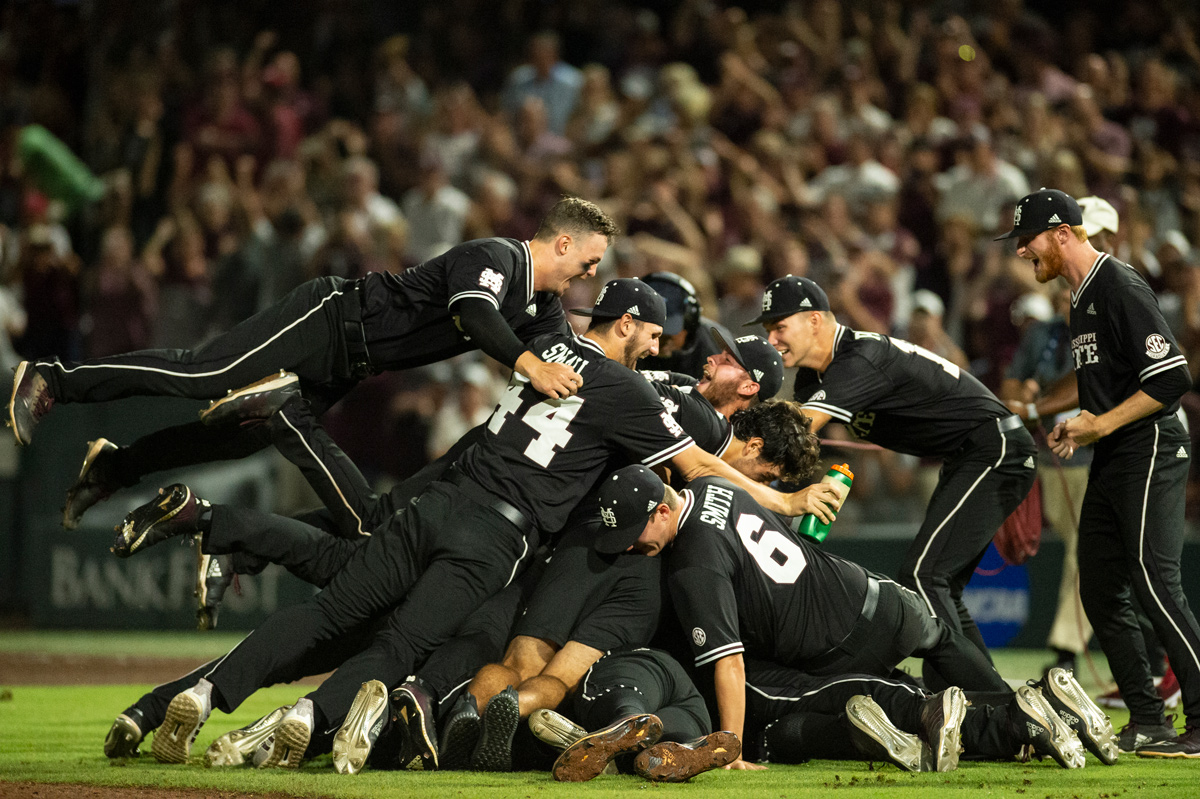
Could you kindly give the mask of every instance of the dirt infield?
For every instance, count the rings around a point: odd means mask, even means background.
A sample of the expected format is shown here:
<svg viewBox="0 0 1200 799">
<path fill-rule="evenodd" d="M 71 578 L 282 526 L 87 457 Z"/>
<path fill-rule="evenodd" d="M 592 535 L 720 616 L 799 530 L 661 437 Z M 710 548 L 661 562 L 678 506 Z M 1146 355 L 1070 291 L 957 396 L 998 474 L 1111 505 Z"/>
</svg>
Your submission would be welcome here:
<svg viewBox="0 0 1200 799">
<path fill-rule="evenodd" d="M 194 669 L 203 662 L 193 658 L 158 658 L 142 656 L 119 656 L 74 655 L 18 652 L 0 652 L 0 685 L 101 685 L 135 683 L 148 683 L 155 684 L 174 679 Z M 301 684 L 318 684 L 324 679 L 324 675 L 301 680 Z"/>
</svg>

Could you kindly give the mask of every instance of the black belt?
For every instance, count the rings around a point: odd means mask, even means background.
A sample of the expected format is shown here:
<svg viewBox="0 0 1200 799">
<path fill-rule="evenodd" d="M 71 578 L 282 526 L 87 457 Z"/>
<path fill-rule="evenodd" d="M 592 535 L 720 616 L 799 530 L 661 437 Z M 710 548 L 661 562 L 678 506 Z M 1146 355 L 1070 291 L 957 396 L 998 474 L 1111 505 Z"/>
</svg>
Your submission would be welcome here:
<svg viewBox="0 0 1200 799">
<path fill-rule="evenodd" d="M 495 511 L 516 527 L 524 536 L 536 530 L 533 524 L 519 509 L 499 498 L 476 482 L 464 473 L 452 466 L 441 479 L 457 487 L 471 500 Z"/>
<path fill-rule="evenodd" d="M 363 323 L 365 298 L 362 278 L 349 283 L 345 290 L 347 297 L 342 306 L 346 349 L 351 377 L 361 380 L 379 373 L 372 365 L 366 341 L 365 330 Z"/>
<path fill-rule="evenodd" d="M 822 654 L 806 659 L 802 663 L 802 669 L 806 671 L 818 671 L 831 665 L 851 654 L 862 649 L 874 634 L 871 623 L 878 606 L 880 583 L 876 578 L 868 576 L 866 593 L 860 615 L 854 626 L 838 645 Z"/>
<path fill-rule="evenodd" d="M 1024 426 L 1024 423 L 1020 416 L 1014 414 L 998 420 L 997 424 L 999 432 L 1003 433 L 1015 430 Z"/>
</svg>

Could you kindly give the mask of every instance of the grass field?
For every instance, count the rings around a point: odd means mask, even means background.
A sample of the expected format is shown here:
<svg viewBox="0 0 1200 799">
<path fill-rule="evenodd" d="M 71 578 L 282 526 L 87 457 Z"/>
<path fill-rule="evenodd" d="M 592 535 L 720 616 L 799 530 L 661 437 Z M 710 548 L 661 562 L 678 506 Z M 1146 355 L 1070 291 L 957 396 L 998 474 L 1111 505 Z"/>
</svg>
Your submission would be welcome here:
<svg viewBox="0 0 1200 799">
<path fill-rule="evenodd" d="M 1063 771 L 1049 761 L 1028 763 L 965 763 L 950 774 L 908 774 L 890 765 L 870 767 L 866 762 L 815 761 L 801 766 L 773 766 L 762 772 L 716 772 L 702 775 L 686 785 L 652 785 L 632 776 L 605 776 L 583 785 L 557 784 L 545 773 L 500 774 L 392 772 L 369 772 L 351 777 L 334 774 L 327 756 L 309 763 L 298 772 L 211 769 L 157 765 L 149 756 L 125 762 L 108 761 L 100 746 L 113 717 L 151 686 L 36 686 L 4 685 L 12 699 L 0 702 L 0 796 L 6 780 L 175 789 L 333 797 L 511 797 L 529 799 L 581 795 L 608 797 L 643 791 L 695 798 L 732 795 L 789 799 L 830 796 L 833 791 L 865 799 L 876 797 L 927 799 L 946 796 L 1077 797 L 1200 797 L 1199 764 L 1187 761 L 1151 761 L 1125 755 L 1114 767 L 1104 767 L 1091 756 L 1082 771 Z M 111 653 L 211 657 L 239 640 L 234 636 L 49 633 L 0 633 L 0 651 L 96 654 Z M 232 716 L 216 713 L 201 732 L 194 751 L 198 754 L 216 737 L 294 699 L 303 689 L 285 686 L 259 692 Z M 1004 676 L 1016 680 L 1039 671 L 1045 660 L 1044 652 L 999 651 L 998 658 Z M 1085 668 L 1084 684 L 1093 687 Z"/>
</svg>

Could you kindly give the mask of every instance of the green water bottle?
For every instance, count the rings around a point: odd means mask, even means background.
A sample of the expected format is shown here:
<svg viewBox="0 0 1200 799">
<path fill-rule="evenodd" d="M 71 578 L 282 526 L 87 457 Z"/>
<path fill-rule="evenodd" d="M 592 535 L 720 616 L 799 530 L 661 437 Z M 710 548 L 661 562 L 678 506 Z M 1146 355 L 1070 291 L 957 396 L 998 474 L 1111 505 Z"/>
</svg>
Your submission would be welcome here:
<svg viewBox="0 0 1200 799">
<path fill-rule="evenodd" d="M 848 494 L 853 482 L 854 476 L 848 465 L 844 463 L 831 466 L 821 482 L 831 484 L 839 494 L 843 502 Z M 823 543 L 829 533 L 832 523 L 823 523 L 817 515 L 807 514 L 796 519 L 794 523 L 796 531 L 817 541 Z"/>
</svg>

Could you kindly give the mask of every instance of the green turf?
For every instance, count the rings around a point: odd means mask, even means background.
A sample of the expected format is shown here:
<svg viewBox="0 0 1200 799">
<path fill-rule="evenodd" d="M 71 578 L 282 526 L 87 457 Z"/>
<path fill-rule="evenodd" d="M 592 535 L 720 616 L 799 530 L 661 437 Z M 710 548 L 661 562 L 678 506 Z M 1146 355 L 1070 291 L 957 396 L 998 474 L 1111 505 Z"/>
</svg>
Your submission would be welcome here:
<svg viewBox="0 0 1200 799">
<path fill-rule="evenodd" d="M 0 702 L 0 781 L 24 780 L 118 786 L 169 787 L 333 797 L 505 797 L 539 799 L 583 793 L 594 797 L 625 796 L 640 789 L 690 798 L 745 796 L 791 799 L 828 796 L 835 790 L 857 798 L 926 799 L 953 795 L 1106 799 L 1119 796 L 1196 797 L 1198 764 L 1187 761 L 1151 761 L 1125 756 L 1114 767 L 1104 767 L 1090 755 L 1083 771 L 1063 771 L 1049 761 L 1029 763 L 963 763 L 958 771 L 947 774 L 908 774 L 889 765 L 872 767 L 862 762 L 814 762 L 801 766 L 773 766 L 762 772 L 716 772 L 702 775 L 686 785 L 652 785 L 632 776 L 601 777 L 585 785 L 557 784 L 545 773 L 502 774 L 378 772 L 343 777 L 333 772 L 327 756 L 308 764 L 299 773 L 159 765 L 148 756 L 125 762 L 111 762 L 102 755 L 101 742 L 114 716 L 150 685 L 53 687 L 7 686 L 13 698 Z M 295 699 L 301 689 L 285 686 L 259 692 L 234 715 L 215 714 L 198 738 L 194 753 L 198 756 L 215 737 Z M 1044 654 L 1002 652 L 998 658 L 1005 676 L 1016 679 L 1043 665 Z M 91 651 L 80 636 L 73 651 Z"/>
</svg>

